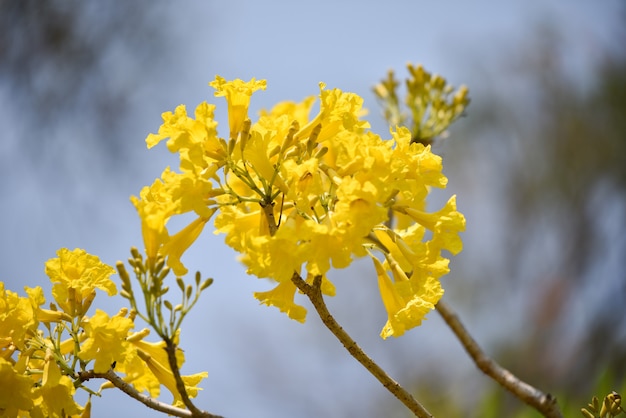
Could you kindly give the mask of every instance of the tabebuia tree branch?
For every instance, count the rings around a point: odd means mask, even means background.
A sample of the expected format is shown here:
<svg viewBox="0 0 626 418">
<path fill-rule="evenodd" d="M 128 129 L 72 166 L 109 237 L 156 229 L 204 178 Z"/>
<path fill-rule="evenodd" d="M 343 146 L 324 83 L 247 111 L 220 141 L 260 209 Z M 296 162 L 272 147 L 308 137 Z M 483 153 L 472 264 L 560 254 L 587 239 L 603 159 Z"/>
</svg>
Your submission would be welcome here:
<svg viewBox="0 0 626 418">
<path fill-rule="evenodd" d="M 494 380 L 519 399 L 532 407 L 548 418 L 563 418 L 555 397 L 536 388 L 523 381 L 508 370 L 502 367 L 485 353 L 464 326 L 456 313 L 448 304 L 440 300 L 436 306 L 437 310 L 463 346 L 476 365 L 481 371 Z"/>
<path fill-rule="evenodd" d="M 201 411 L 196 408 L 193 411 L 177 407 L 160 401 L 144 394 L 138 391 L 131 385 L 118 376 L 113 370 L 109 369 L 108 371 L 99 373 L 92 371 L 84 371 L 78 373 L 79 379 L 84 382 L 94 378 L 102 378 L 107 380 L 120 390 L 139 402 L 152 409 L 170 415 L 183 418 L 223 418 L 220 416 L 211 414 L 205 411 Z"/>
<path fill-rule="evenodd" d="M 177 363 L 176 355 L 177 345 L 169 338 L 164 340 L 166 345 L 165 348 L 167 355 L 169 365 L 175 380 L 176 389 L 180 395 L 184 404 L 192 414 L 192 417 L 217 417 L 197 408 L 190 398 L 188 394 Z"/>
<path fill-rule="evenodd" d="M 298 289 L 308 297 L 325 326 L 330 330 L 352 356 L 368 370 L 388 390 L 397 398 L 419 418 L 432 418 L 432 416 L 411 394 L 392 378 L 373 360 L 360 347 L 337 322 L 329 311 L 325 303 L 321 289 L 321 284 L 322 280 L 321 276 L 315 277 L 312 284 L 308 284 L 295 272 L 291 279 Z"/>
</svg>

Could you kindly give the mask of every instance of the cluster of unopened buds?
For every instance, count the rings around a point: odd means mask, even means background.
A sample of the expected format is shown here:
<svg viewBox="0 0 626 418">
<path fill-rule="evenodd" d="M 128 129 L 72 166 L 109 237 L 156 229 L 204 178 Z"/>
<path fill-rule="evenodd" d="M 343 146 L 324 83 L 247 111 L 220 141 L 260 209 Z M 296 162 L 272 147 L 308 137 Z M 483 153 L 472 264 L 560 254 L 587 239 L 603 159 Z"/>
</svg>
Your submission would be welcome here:
<svg viewBox="0 0 626 418">
<path fill-rule="evenodd" d="M 594 396 L 591 403 L 588 404 L 587 408 L 582 408 L 581 411 L 582 415 L 586 418 L 613 418 L 625 412 L 621 404 L 622 398 L 616 391 L 612 391 L 600 402 L 598 398 Z"/>
</svg>

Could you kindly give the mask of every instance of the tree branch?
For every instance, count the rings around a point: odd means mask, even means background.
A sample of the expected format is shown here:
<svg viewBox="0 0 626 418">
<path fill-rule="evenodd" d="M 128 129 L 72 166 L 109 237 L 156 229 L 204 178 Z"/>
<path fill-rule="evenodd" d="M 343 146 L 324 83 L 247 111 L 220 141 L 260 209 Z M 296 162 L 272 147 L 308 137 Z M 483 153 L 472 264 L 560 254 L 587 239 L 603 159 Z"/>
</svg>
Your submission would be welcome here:
<svg viewBox="0 0 626 418">
<path fill-rule="evenodd" d="M 548 418 L 563 418 L 562 414 L 557 404 L 556 398 L 541 391 L 521 380 L 508 370 L 502 367 L 484 353 L 477 343 L 471 336 L 460 320 L 457 314 L 444 302 L 441 299 L 436 306 L 437 310 L 459 340 L 476 365 L 481 371 L 494 380 L 519 399 L 532 407 Z"/>
<path fill-rule="evenodd" d="M 165 339 L 168 362 L 175 379 L 176 384 L 176 388 L 179 393 L 184 404 L 194 417 L 206 417 L 211 415 L 206 415 L 207 413 L 198 409 L 193 403 L 189 397 L 185 387 L 184 381 L 182 379 L 176 358 L 176 346 L 170 338 Z"/>
<path fill-rule="evenodd" d="M 104 373 L 97 373 L 92 370 L 80 372 L 78 374 L 80 381 L 86 381 L 95 378 L 102 378 L 108 380 L 116 387 L 131 397 L 137 400 L 152 409 L 166 414 L 183 418 L 223 418 L 217 415 L 214 415 L 204 411 L 199 411 L 197 413 L 162 402 L 137 391 L 133 386 L 126 382 L 110 369 Z"/>
<path fill-rule="evenodd" d="M 381 382 L 383 386 L 395 396 L 419 418 L 433 418 L 431 414 L 408 392 L 397 382 L 390 377 L 381 367 L 370 358 L 336 321 L 326 307 L 321 290 L 321 276 L 315 277 L 312 285 L 307 284 L 298 273 L 294 273 L 292 280 L 299 290 L 303 292 L 310 300 L 324 324 L 337 338 L 351 355 L 358 361 L 375 377 Z"/>
</svg>

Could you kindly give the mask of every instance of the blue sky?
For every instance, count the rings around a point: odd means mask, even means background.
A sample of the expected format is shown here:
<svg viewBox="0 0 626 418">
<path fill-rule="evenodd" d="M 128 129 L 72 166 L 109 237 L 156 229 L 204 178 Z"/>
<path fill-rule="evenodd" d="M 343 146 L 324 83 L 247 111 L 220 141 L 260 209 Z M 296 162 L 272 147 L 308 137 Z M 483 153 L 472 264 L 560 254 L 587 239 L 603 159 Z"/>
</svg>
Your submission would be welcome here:
<svg viewBox="0 0 626 418">
<path fill-rule="evenodd" d="M 486 70 L 502 66 L 501 58 L 522 50 L 537 39 L 540 25 L 554 27 L 564 39 L 562 55 L 583 85 L 596 64 L 598 45 L 611 45 L 618 19 L 619 1 L 532 1 L 501 2 L 350 1 L 285 2 L 273 1 L 187 2 L 166 6 L 161 27 L 175 48 L 163 52 L 172 57 L 164 68 L 145 68 L 146 79 L 131 95 L 133 122 L 125 132 L 131 164 L 101 164 L 95 151 L 71 141 L 49 153 L 40 166 L 33 166 L 20 143 L 18 123 L 22 109 L 15 109 L 4 90 L 0 90 L 0 113 L 5 139 L 0 147 L 2 206 L 0 247 L 3 255 L 0 276 L 10 289 L 46 284 L 42 266 L 61 247 L 82 247 L 111 264 L 127 256 L 130 245 L 142 246 L 137 216 L 127 197 L 157 177 L 165 166 L 177 162 L 163 147 L 145 151 L 144 137 L 159 128 L 160 114 L 183 102 L 191 110 L 204 99 L 226 109 L 222 98 L 214 98 L 207 84 L 217 73 L 226 78 L 266 78 L 268 89 L 253 96 L 252 112 L 283 100 L 298 100 L 317 93 L 319 82 L 363 95 L 370 112 L 373 129 L 384 135 L 386 131 L 370 89 L 391 67 L 402 77 L 406 62 L 421 63 L 455 85 L 468 84 L 473 100 L 481 100 L 480 93 L 507 78 L 485 80 Z M 381 386 L 349 357 L 312 314 L 304 326 L 253 300 L 252 292 L 269 288 L 270 284 L 245 275 L 233 252 L 207 230 L 199 245 L 184 260 L 187 266 L 217 280 L 184 326 L 182 344 L 188 359 L 183 372 L 209 371 L 198 405 L 226 417 L 312 417 L 377 416 L 376 405 L 392 402 Z M 424 325 L 399 340 L 381 341 L 377 335 L 385 319 L 368 264 L 358 262 L 352 269 L 335 274 L 338 293 L 329 304 L 356 339 L 398 379 L 428 370 L 431 362 L 445 362 L 459 378 L 448 390 L 458 389 L 467 376 L 479 377 L 435 314 Z M 144 409 L 123 395 L 110 392 L 103 398 L 94 400 L 94 416 L 145 416 Z M 49 135 L 73 138 L 93 134 L 79 116 L 55 128 Z M 111 74 L 123 76 L 124 59 L 115 48 L 107 51 Z M 104 301 L 105 295 L 97 297 L 114 311 L 123 301 Z M 462 208 L 463 191 L 453 187 L 455 178 L 449 180 Z M 222 127 L 227 124 L 222 110 L 218 115 Z M 478 336 L 490 334 L 483 325 Z"/>
</svg>

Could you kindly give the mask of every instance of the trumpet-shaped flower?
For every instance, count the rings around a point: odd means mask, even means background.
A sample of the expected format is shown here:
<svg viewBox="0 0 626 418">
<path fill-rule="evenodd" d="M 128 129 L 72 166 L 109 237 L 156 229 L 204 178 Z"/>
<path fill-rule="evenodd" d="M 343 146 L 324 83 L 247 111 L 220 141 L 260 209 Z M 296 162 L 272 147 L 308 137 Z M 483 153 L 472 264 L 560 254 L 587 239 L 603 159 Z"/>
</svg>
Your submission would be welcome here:
<svg viewBox="0 0 626 418">
<path fill-rule="evenodd" d="M 169 138 L 166 145 L 171 152 L 178 152 L 180 156 L 181 168 L 186 171 L 198 171 L 203 169 L 213 162 L 222 162 L 227 155 L 227 150 L 224 144 L 220 142 L 216 132 L 217 123 L 213 118 L 215 106 L 203 102 L 195 109 L 195 119 L 188 116 L 184 105 L 178 106 L 174 112 L 166 112 L 162 114 L 163 123 L 159 129 L 158 134 L 149 134 L 146 140 L 148 148 L 152 148 L 165 138 Z"/>
<path fill-rule="evenodd" d="M 126 340 L 129 331 L 134 325 L 132 320 L 124 316 L 126 312 L 122 311 L 110 318 L 106 312 L 98 309 L 92 317 L 83 319 L 82 325 L 88 338 L 82 343 L 78 356 L 84 361 L 88 361 L 95 360 L 94 371 L 100 373 L 108 371 L 114 362 L 118 362 L 123 363 L 129 354 L 130 345 Z"/>
<path fill-rule="evenodd" d="M 162 253 L 167 256 L 167 264 L 171 267 L 175 274 L 181 276 L 187 273 L 187 268 L 181 263 L 180 259 L 183 254 L 193 243 L 198 237 L 202 231 L 206 223 L 210 219 L 206 218 L 198 218 L 187 226 L 171 237 L 163 247 Z"/>
<path fill-rule="evenodd" d="M 279 308 L 281 312 L 286 313 L 290 318 L 301 322 L 305 322 L 306 313 L 306 309 L 299 305 L 295 304 L 294 300 L 294 296 L 297 289 L 295 285 L 289 281 L 282 281 L 274 289 L 263 292 L 255 292 L 254 295 L 261 303 Z"/>
<path fill-rule="evenodd" d="M 164 243 L 169 239 L 169 235 L 165 225 L 169 219 L 175 212 L 175 206 L 162 180 L 156 179 L 151 186 L 146 186 L 141 190 L 139 198 L 132 196 L 131 201 L 135 207 L 141 220 L 141 225 L 146 255 L 151 260 L 155 260 L 159 250 Z M 166 169 L 164 175 L 170 170 Z"/>
<path fill-rule="evenodd" d="M 380 334 L 383 339 L 393 336 L 397 337 L 403 335 L 405 331 L 421 324 L 427 313 L 432 310 L 443 294 L 443 290 L 438 280 L 432 277 L 418 278 L 396 275 L 396 280 L 392 281 L 383 265 L 376 257 L 372 257 L 377 272 L 379 289 L 383 303 L 388 314 L 388 320 Z"/>
<path fill-rule="evenodd" d="M 45 269 L 53 285 L 52 293 L 59 306 L 70 315 L 82 316 L 86 312 L 94 298 L 96 288 L 103 290 L 110 296 L 117 294 L 116 284 L 109 277 L 116 272 L 113 268 L 101 262 L 97 256 L 91 255 L 81 249 L 70 250 L 65 247 L 57 251 L 58 258 L 51 259 L 46 262 Z"/>
<path fill-rule="evenodd" d="M 31 378 L 17 372 L 12 363 L 0 357 L 0 387 L 4 389 L 0 391 L 0 413 L 4 413 L 7 416 L 18 416 L 18 410 L 29 411 L 33 406 L 33 402 L 30 396 L 31 390 L 33 386 L 33 382 Z"/>
<path fill-rule="evenodd" d="M 432 244 L 449 251 L 454 254 L 458 254 L 462 249 L 462 242 L 457 233 L 465 230 L 465 219 L 463 215 L 456 210 L 456 196 L 452 196 L 446 204 L 440 211 L 433 213 L 427 213 L 410 207 L 404 209 L 406 213 L 418 223 L 433 231 L 433 235 Z"/>
<path fill-rule="evenodd" d="M 41 387 L 40 392 L 43 401 L 40 407 L 47 417 L 64 417 L 78 414 L 83 410 L 74 400 L 75 389 L 72 380 L 68 376 L 62 375 L 60 370 L 49 349 L 48 351 L 44 367 Z"/>
<path fill-rule="evenodd" d="M 184 407 L 183 401 L 177 388 L 175 378 L 171 369 L 170 369 L 164 342 L 156 343 L 140 342 L 134 343 L 138 354 L 157 381 L 171 392 L 174 398 L 173 406 Z M 196 397 L 199 390 L 203 390 L 197 386 L 209 374 L 205 372 L 194 374 L 181 376 L 187 393 L 191 399 Z M 178 367 L 182 366 L 184 359 L 183 352 L 177 349 L 176 356 Z"/>
<path fill-rule="evenodd" d="M 222 77 L 216 76 L 215 80 L 208 84 L 216 89 L 215 96 L 222 96 L 226 98 L 228 105 L 228 111 L 230 134 L 230 138 L 236 138 L 240 131 L 247 116 L 248 109 L 252 93 L 260 89 L 265 90 L 266 86 L 266 80 L 260 80 L 258 81 L 254 78 L 247 82 L 240 80 L 227 81 Z"/>
<path fill-rule="evenodd" d="M 157 180 L 149 187 L 143 187 L 139 198 L 132 196 L 131 200 L 135 207 L 141 220 L 143 237 L 147 258 L 154 262 L 159 254 L 167 257 L 168 264 L 178 276 L 185 274 L 187 270 L 182 263 L 180 259 L 182 255 L 197 238 L 206 223 L 217 209 L 208 207 L 215 203 L 212 198 L 223 193 L 222 189 L 215 190 L 208 178 L 213 176 L 218 166 L 214 165 L 203 170 L 200 174 L 190 171 L 181 174 L 173 172 L 167 168 L 162 174 L 162 178 Z M 194 211 L 199 216 L 175 235 L 170 235 L 166 225 L 172 216 Z"/>
</svg>

